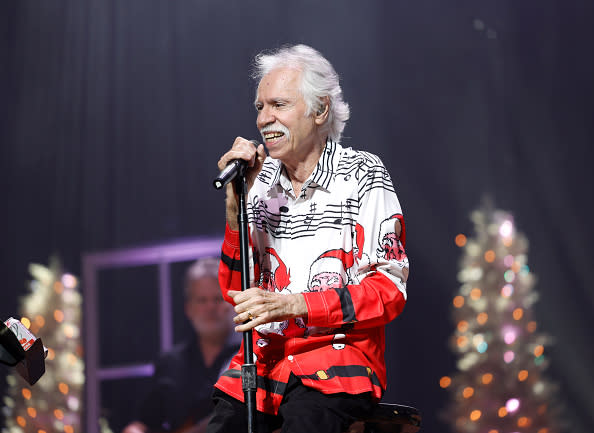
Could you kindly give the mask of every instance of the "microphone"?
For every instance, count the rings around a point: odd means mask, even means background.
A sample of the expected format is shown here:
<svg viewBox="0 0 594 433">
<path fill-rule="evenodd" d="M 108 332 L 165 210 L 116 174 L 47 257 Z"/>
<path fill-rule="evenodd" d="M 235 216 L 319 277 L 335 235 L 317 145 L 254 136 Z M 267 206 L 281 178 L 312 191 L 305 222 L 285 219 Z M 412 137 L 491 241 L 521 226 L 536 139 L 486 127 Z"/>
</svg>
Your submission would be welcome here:
<svg viewBox="0 0 594 433">
<path fill-rule="evenodd" d="M 240 159 L 237 159 L 230 161 L 228 165 L 224 168 L 213 182 L 214 187 L 217 189 L 221 189 L 231 181 L 238 175 L 243 175 L 247 166 L 247 161 Z"/>
<path fill-rule="evenodd" d="M 247 161 L 240 159 L 235 159 L 230 161 L 227 165 L 214 180 L 213 184 L 216 189 L 220 189 L 227 185 L 231 181 L 238 175 L 242 176 L 247 168 Z M 250 140 L 251 143 L 257 148 L 260 144 L 255 140 Z"/>
<path fill-rule="evenodd" d="M 35 384 L 38 380 L 45 372 L 45 358 L 49 352 L 43 345 L 41 338 L 36 337 L 18 320 L 11 317 L 5 322 L 0 322 L 0 363 L 10 366 L 16 366 L 17 372 L 31 385 Z"/>
</svg>

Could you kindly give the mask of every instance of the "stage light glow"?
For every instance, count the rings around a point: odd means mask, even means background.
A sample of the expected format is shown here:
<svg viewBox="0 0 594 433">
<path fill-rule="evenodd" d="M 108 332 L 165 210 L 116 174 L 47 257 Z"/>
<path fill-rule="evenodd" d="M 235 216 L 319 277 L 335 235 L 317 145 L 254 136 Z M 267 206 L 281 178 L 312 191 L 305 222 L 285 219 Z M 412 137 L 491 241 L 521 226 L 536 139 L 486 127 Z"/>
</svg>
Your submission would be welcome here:
<svg viewBox="0 0 594 433">
<path fill-rule="evenodd" d="M 56 322 L 61 323 L 64 319 L 64 315 L 63 311 L 59 310 L 54 310 L 54 320 L 55 318 Z"/>
<path fill-rule="evenodd" d="M 493 375 L 490 373 L 486 373 L 482 375 L 482 383 L 485 385 L 487 385 L 491 383 L 493 379 Z"/>
<path fill-rule="evenodd" d="M 67 405 L 69 409 L 73 411 L 77 411 L 79 409 L 80 405 L 80 401 L 77 397 L 73 396 L 69 396 L 67 399 Z"/>
<path fill-rule="evenodd" d="M 468 322 L 464 320 L 462 320 L 457 324 L 458 331 L 462 332 L 466 332 L 468 329 Z"/>
<path fill-rule="evenodd" d="M 513 294 L 514 290 L 514 288 L 512 284 L 506 284 L 501 290 L 501 295 L 506 298 L 508 298 Z"/>
<path fill-rule="evenodd" d="M 64 286 L 61 281 L 55 281 L 53 285 L 54 291 L 58 294 L 59 294 L 63 293 L 64 287 Z"/>
<path fill-rule="evenodd" d="M 71 274 L 64 274 L 62 277 L 62 282 L 65 287 L 71 289 L 76 287 L 77 283 L 77 281 L 76 277 Z"/>
<path fill-rule="evenodd" d="M 515 330 L 511 329 L 504 332 L 504 340 L 506 344 L 510 345 L 514 343 L 515 341 L 517 336 Z"/>
<path fill-rule="evenodd" d="M 512 413 L 518 410 L 520 406 L 520 401 L 516 398 L 512 398 L 508 400 L 507 401 L 505 407 L 507 411 L 507 412 Z"/>
<path fill-rule="evenodd" d="M 480 410 L 473 410 L 470 415 L 471 422 L 472 421 L 476 421 L 480 418 L 482 414 Z"/>
<path fill-rule="evenodd" d="M 471 398 L 474 393 L 474 389 L 471 387 L 465 387 L 463 391 L 463 397 L 466 398 Z"/>
<path fill-rule="evenodd" d="M 22 390 L 22 394 L 25 399 L 28 400 L 30 399 L 32 394 L 30 389 L 27 388 L 23 388 Z"/>
<path fill-rule="evenodd" d="M 453 304 L 455 308 L 461 308 L 464 304 L 464 297 L 460 295 L 457 295 L 453 300 Z"/>
<path fill-rule="evenodd" d="M 455 244 L 459 247 L 463 247 L 465 244 L 466 246 L 467 238 L 464 234 L 458 234 L 455 238 Z"/>
<path fill-rule="evenodd" d="M 511 236 L 513 232 L 513 225 L 511 221 L 507 220 L 506 220 L 500 225 L 499 230 L 499 234 L 503 237 L 507 238 Z"/>
<path fill-rule="evenodd" d="M 527 370 L 521 370 L 518 374 L 518 380 L 522 382 L 523 381 L 525 381 L 528 377 L 529 374 Z"/>
<path fill-rule="evenodd" d="M 508 412 L 506 408 L 507 407 L 500 407 L 498 411 L 498 415 L 501 419 L 502 418 L 506 416 Z"/>
<path fill-rule="evenodd" d="M 512 351 L 506 351 L 503 356 L 504 360 L 507 364 L 511 363 L 514 359 L 515 357 L 515 353 Z"/>
<path fill-rule="evenodd" d="M 38 328 L 42 328 L 45 324 L 45 318 L 41 315 L 39 314 L 35 316 L 34 321 L 34 322 Z"/>
<path fill-rule="evenodd" d="M 544 351 L 544 347 L 541 345 L 537 345 L 534 349 L 534 351 L 533 352 L 535 357 L 538 357 L 543 355 Z"/>
<path fill-rule="evenodd" d="M 535 332 L 537 327 L 537 323 L 534 321 L 530 321 L 526 326 L 527 331 L 530 333 L 531 333 Z"/>
<path fill-rule="evenodd" d="M 443 376 L 440 380 L 440 387 L 445 389 L 451 385 L 451 378 L 447 376 Z"/>
<path fill-rule="evenodd" d="M 480 299 L 482 293 L 480 288 L 473 288 L 470 293 L 470 295 L 471 299 L 476 300 Z"/>
<path fill-rule="evenodd" d="M 477 345 L 477 351 L 480 353 L 484 353 L 486 352 L 488 348 L 488 344 L 484 341 Z"/>
<path fill-rule="evenodd" d="M 23 316 L 20 320 L 23 325 L 28 329 L 30 329 L 31 323 L 28 317 Z"/>
<path fill-rule="evenodd" d="M 487 250 L 484 254 L 484 258 L 486 262 L 491 263 L 495 261 L 496 255 L 494 251 L 492 250 Z"/>
<path fill-rule="evenodd" d="M 503 262 L 505 266 L 510 267 L 513 265 L 514 261 L 514 256 L 510 254 L 504 257 Z"/>
<path fill-rule="evenodd" d="M 460 349 L 468 344 L 468 338 L 465 336 L 461 336 L 457 338 L 457 345 Z"/>
<path fill-rule="evenodd" d="M 504 278 L 506 282 L 511 283 L 515 280 L 515 274 L 512 270 L 508 270 L 504 272 Z"/>
<path fill-rule="evenodd" d="M 487 322 L 488 318 L 488 314 L 484 312 L 482 312 L 477 315 L 477 323 L 481 324 L 479 325 L 483 325 Z"/>
<path fill-rule="evenodd" d="M 518 321 L 519 319 L 520 321 L 523 316 L 523 312 L 524 313 L 522 308 L 517 308 L 513 311 L 512 315 L 514 319 Z"/>
</svg>

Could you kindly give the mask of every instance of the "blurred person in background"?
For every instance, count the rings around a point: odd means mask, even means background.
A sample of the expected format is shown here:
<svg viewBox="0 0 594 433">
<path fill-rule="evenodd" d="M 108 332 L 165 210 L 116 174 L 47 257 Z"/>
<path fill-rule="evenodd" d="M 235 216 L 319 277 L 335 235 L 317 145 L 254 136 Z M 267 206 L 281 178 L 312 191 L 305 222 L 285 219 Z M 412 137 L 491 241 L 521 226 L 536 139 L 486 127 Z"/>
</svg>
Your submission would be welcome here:
<svg viewBox="0 0 594 433">
<path fill-rule="evenodd" d="M 231 357 L 237 352 L 241 338 L 239 334 L 233 332 L 232 307 L 223 300 L 217 277 L 219 262 L 218 258 L 204 258 L 198 260 L 187 269 L 184 285 L 184 310 L 194 332 L 192 337 L 177 345 L 170 351 L 162 354 L 155 364 L 155 371 L 151 381 L 150 390 L 138 406 L 134 420 L 125 427 L 122 433 L 159 433 L 163 432 L 190 433 L 200 433 L 204 431 L 213 407 L 211 398 L 213 387 L 222 371 L 227 368 Z"/>
</svg>

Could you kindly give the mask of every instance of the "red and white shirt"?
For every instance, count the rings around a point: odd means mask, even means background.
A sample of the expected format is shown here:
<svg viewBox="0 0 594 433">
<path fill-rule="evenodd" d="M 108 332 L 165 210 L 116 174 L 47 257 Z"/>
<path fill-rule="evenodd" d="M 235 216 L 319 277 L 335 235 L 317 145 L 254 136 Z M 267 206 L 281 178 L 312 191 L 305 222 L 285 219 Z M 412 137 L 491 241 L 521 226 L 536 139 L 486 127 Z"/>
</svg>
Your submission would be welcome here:
<svg viewBox="0 0 594 433">
<path fill-rule="evenodd" d="M 347 392 L 353 394 L 369 392 L 379 400 L 386 386 L 384 326 L 402 312 L 406 301 L 406 283 L 409 265 L 404 249 L 405 233 L 401 208 L 390 177 L 381 160 L 372 154 L 343 147 L 329 140 L 315 169 L 300 191 L 294 192 L 281 162 L 268 157 L 247 198 L 250 244 L 250 285 L 281 293 L 303 293 L 308 309 L 307 317 L 260 325 L 253 331 L 254 351 L 258 373 L 257 406 L 260 411 L 276 414 L 290 374 L 297 376 L 305 385 L 325 393 Z M 227 227 L 223 244 L 219 278 L 224 298 L 231 302 L 227 290 L 241 290 L 239 234 Z M 243 402 L 240 371 L 244 360 L 241 348 L 215 386 Z M 400 222 L 400 235 L 395 231 L 396 220 Z"/>
</svg>

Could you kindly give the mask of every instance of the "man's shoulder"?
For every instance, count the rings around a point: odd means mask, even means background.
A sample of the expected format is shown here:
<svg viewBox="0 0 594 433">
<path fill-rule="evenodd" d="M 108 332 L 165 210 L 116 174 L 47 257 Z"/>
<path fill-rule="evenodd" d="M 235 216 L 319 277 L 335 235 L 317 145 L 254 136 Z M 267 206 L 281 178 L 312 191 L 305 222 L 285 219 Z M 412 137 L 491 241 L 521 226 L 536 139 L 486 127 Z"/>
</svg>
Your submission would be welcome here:
<svg viewBox="0 0 594 433">
<path fill-rule="evenodd" d="M 160 354 L 158 361 L 160 363 L 166 363 L 166 364 L 178 362 L 186 359 L 187 355 L 191 350 L 191 343 L 188 341 L 184 341 L 176 344 L 169 350 Z"/>
<path fill-rule="evenodd" d="M 384 170 L 384 165 L 380 157 L 375 154 L 368 151 L 360 150 L 349 147 L 343 147 L 339 164 L 338 171 L 344 170 L 347 171 L 352 171 L 355 167 L 359 170 L 372 170 L 377 169 Z"/>
</svg>

